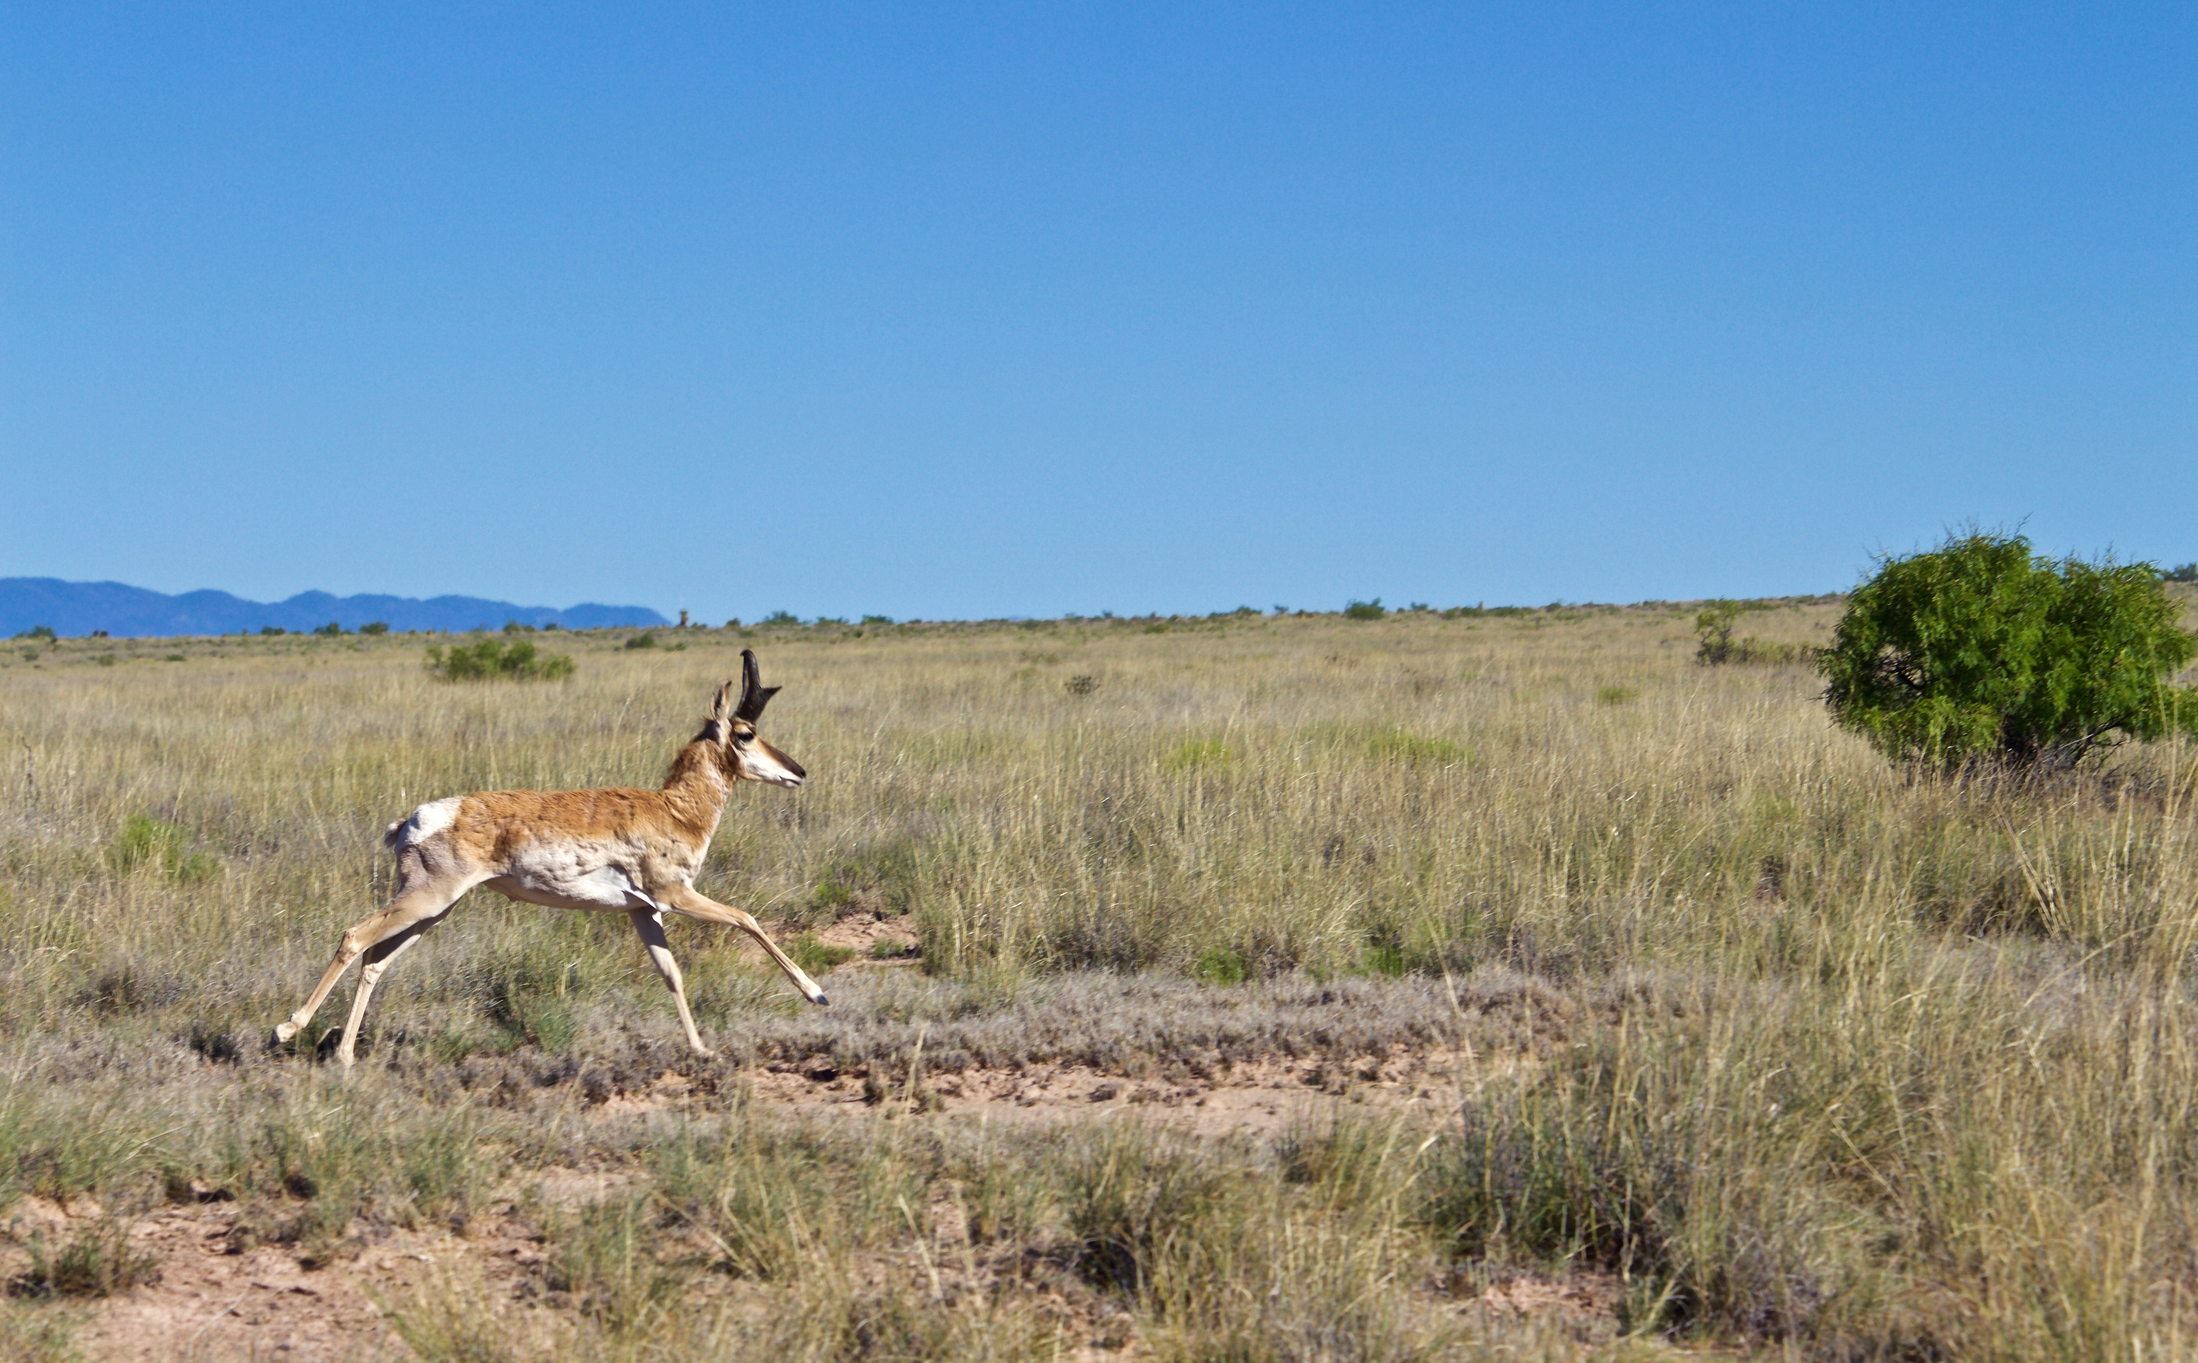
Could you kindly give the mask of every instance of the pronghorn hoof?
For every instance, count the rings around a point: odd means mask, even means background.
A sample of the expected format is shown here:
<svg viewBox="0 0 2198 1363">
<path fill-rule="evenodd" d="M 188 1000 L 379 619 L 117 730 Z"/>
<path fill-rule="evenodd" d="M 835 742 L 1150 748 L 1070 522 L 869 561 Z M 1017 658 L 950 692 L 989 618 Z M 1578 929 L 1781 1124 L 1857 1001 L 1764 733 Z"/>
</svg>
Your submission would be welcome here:
<svg viewBox="0 0 2198 1363">
<path fill-rule="evenodd" d="M 829 998 L 821 991 L 813 997 L 813 1002 L 820 1006 L 829 1006 Z"/>
</svg>

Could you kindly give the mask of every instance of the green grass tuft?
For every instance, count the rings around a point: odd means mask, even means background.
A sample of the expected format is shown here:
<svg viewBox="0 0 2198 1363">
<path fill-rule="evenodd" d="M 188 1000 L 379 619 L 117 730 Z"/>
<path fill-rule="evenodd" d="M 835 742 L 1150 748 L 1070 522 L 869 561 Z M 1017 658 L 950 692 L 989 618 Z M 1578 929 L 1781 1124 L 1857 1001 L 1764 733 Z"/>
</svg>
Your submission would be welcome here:
<svg viewBox="0 0 2198 1363">
<path fill-rule="evenodd" d="M 117 872 L 125 875 L 142 867 L 155 870 L 184 885 L 198 884 L 213 878 L 220 870 L 219 860 L 207 851 L 189 849 L 186 832 L 178 826 L 141 815 L 131 815 L 110 846 L 107 859 Z"/>
<path fill-rule="evenodd" d="M 1398 728 L 1386 728 L 1375 733 L 1367 741 L 1367 754 L 1377 761 L 1400 763 L 1407 765 L 1447 766 L 1459 764 L 1467 757 L 1465 748 L 1452 740 L 1419 736 Z"/>
</svg>

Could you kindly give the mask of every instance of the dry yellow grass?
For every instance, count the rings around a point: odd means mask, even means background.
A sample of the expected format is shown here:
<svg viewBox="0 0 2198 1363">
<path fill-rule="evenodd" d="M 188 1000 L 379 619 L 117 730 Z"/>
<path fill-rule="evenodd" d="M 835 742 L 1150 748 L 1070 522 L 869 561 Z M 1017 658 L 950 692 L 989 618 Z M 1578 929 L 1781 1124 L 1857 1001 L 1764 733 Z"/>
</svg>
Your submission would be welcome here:
<svg viewBox="0 0 2198 1363">
<path fill-rule="evenodd" d="M 469 789 L 653 783 L 747 643 L 779 685 L 766 733 L 813 773 L 803 792 L 740 791 L 700 883 L 714 897 L 812 927 L 853 909 L 908 913 L 938 997 L 855 993 L 849 1026 L 991 1016 L 1072 971 L 1158 972 L 1258 1000 L 1271 982 L 1396 978 L 1395 1004 L 1522 975 L 1562 1003 L 1563 1024 L 1431 1145 L 1354 1135 L 1349 1158 L 1293 1166 L 1286 1150 L 1045 1136 L 968 1156 L 958 1134 L 900 1162 L 914 1207 L 994 1164 L 1026 1170 L 1036 1207 L 1009 1237 L 1124 1310 L 1139 1348 L 1162 1356 L 1371 1357 L 1573 1347 L 1557 1336 L 1489 1335 L 1429 1295 L 1449 1255 L 1476 1272 L 1596 1268 L 1621 1278 L 1627 1327 L 1842 1356 L 2177 1357 L 2191 1328 L 2198 1229 L 2192 800 L 2198 756 L 2179 744 L 2120 754 L 2105 771 L 2035 789 L 1911 779 L 1829 725 L 1804 667 L 1698 667 L 1689 610 L 1647 607 L 1358 622 L 1313 618 L 687 633 L 683 649 L 624 649 L 621 635 L 535 636 L 580 664 L 569 683 L 446 685 L 423 674 L 421 640 L 69 641 L 0 666 L 0 1069 L 0 1174 L 17 1193 L 211 1181 L 272 1206 L 287 1194 L 272 1135 L 309 1099 L 352 1113 L 357 1150 L 341 1214 L 295 1238 L 341 1237 L 350 1217 L 436 1216 L 551 1163 L 624 1160 L 687 1200 L 638 1212 L 666 1245 L 785 1220 L 729 1203 L 723 1154 L 672 1168 L 644 1148 L 735 1121 L 832 1202 L 847 1238 L 781 1248 L 768 1292 L 806 1312 L 778 1348 L 833 1357 L 1045 1352 L 1067 1327 L 974 1259 L 961 1292 L 876 1278 L 874 1254 L 916 1254 L 912 1219 L 848 1169 L 879 1161 L 882 1135 L 775 1136 L 767 1116 L 701 1101 L 645 1146 L 604 1147 L 576 1115 L 523 1130 L 453 1076 L 502 1051 L 589 1056 L 676 1035 L 668 1001 L 624 928 L 475 897 L 393 971 L 377 999 L 371 1058 L 394 1069 L 330 1088 L 304 1058 L 261 1058 L 257 1039 L 303 995 L 339 933 L 387 892 L 379 829 L 420 801 Z M 563 1346 L 636 1354 L 770 1332 L 710 1294 L 667 1307 L 610 1212 L 567 1224 L 569 1276 L 612 1275 L 572 1298 Z M 730 1040 L 816 1027 L 722 935 L 674 928 L 705 1026 Z M 395 1314 L 421 1357 L 474 1356 L 448 1284 Z M 1797 643 L 1827 636 L 1835 604 L 1750 612 L 1741 632 Z M 415 1122 L 441 1123 L 445 1170 L 389 1173 Z M 1160 1230 L 1134 1219 L 1139 1190 L 1212 1184 Z M 194 1080 L 166 1054 L 236 1059 Z"/>
</svg>

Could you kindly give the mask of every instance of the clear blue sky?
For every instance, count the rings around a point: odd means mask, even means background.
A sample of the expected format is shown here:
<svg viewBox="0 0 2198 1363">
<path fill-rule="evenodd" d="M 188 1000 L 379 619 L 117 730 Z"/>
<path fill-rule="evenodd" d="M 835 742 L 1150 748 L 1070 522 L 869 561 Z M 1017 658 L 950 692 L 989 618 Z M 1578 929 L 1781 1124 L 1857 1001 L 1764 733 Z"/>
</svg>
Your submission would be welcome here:
<svg viewBox="0 0 2198 1363">
<path fill-rule="evenodd" d="M 2023 524 L 2042 550 L 2198 559 L 2198 9 L 2189 5 L 1059 7 L 19 5 L 0 12 L 0 572 L 278 597 L 306 589 L 641 603 L 711 619 L 771 611 L 935 617 L 1337 606 L 1352 596 L 1447 604 L 1806 593 L 1849 586 L 1875 550 L 1916 548 L 1953 523 Z"/>
</svg>

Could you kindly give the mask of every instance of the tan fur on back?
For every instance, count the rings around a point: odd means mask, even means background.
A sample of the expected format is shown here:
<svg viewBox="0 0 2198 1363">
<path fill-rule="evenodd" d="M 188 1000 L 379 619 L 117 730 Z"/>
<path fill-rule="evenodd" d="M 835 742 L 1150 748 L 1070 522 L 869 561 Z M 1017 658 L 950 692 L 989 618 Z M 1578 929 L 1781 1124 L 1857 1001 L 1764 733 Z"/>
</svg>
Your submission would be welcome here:
<svg viewBox="0 0 2198 1363">
<path fill-rule="evenodd" d="M 448 835 L 464 853 L 487 864 L 499 864 L 526 843 L 567 840 L 618 841 L 685 846 L 698 852 L 714 833 L 719 810 L 675 801 L 664 793 L 626 787 L 558 792 L 504 791 L 475 793 L 466 797 Z"/>
</svg>

